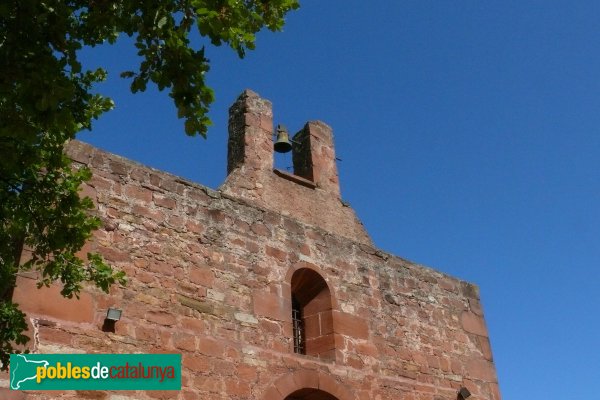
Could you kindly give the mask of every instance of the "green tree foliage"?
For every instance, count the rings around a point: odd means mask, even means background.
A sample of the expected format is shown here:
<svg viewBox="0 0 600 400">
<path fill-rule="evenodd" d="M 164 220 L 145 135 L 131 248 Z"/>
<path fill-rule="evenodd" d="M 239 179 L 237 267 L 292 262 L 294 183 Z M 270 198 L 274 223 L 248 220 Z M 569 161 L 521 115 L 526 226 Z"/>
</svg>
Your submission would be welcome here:
<svg viewBox="0 0 600 400">
<path fill-rule="evenodd" d="M 209 62 L 204 53 L 204 47 L 194 48 L 188 37 L 194 28 L 204 40 L 216 46 L 226 43 L 241 57 L 255 46 L 255 34 L 264 27 L 276 32 L 283 27 L 285 13 L 298 7 L 297 0 L 6 0 L 0 2 L 0 360 L 6 369 L 8 354 L 26 342 L 24 315 L 11 300 L 17 272 L 25 270 L 37 270 L 40 276 L 39 287 L 59 280 L 65 297 L 77 296 L 84 282 L 91 282 L 106 292 L 115 282 L 124 283 L 123 273 L 114 271 L 96 254 L 88 254 L 86 261 L 75 256 L 99 224 L 99 220 L 88 213 L 93 206 L 89 198 L 79 198 L 79 185 L 91 176 L 87 168 L 73 168 L 63 153 L 64 145 L 83 129 L 91 129 L 92 121 L 114 106 L 111 100 L 92 92 L 93 85 L 107 77 L 104 69 L 86 70 L 78 58 L 78 52 L 85 46 L 92 47 L 106 43 L 114 44 L 122 34 L 133 37 L 141 62 L 137 70 L 123 72 L 121 76 L 131 79 L 132 92 L 144 91 L 149 82 L 168 90 L 180 118 L 185 118 L 185 134 L 205 136 L 210 121 L 206 115 L 214 93 L 205 83 L 205 74 L 209 69 Z M 24 261 L 21 256 L 23 248 L 31 250 L 32 256 Z"/>
</svg>

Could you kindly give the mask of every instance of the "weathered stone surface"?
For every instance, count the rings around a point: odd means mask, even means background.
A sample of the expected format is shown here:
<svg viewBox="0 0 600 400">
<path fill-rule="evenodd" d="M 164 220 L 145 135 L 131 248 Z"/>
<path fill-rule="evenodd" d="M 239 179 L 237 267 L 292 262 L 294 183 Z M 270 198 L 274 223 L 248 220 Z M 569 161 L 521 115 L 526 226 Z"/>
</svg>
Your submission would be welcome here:
<svg viewBox="0 0 600 400">
<path fill-rule="evenodd" d="M 487 330 L 483 318 L 473 313 L 466 311 L 464 311 L 461 316 L 462 325 L 465 331 L 478 335 L 483 336 L 487 336 Z"/>
<path fill-rule="evenodd" d="M 185 306 L 193 309 L 201 313 L 214 314 L 214 305 L 205 301 L 201 301 L 184 296 L 180 295 L 179 294 L 178 298 L 181 304 Z"/>
<path fill-rule="evenodd" d="M 36 280 L 27 278 L 19 277 L 17 280 L 17 285 L 19 289 L 14 294 L 13 301 L 18 304 L 22 310 L 32 316 L 42 316 L 49 319 L 67 321 L 75 323 L 91 323 L 94 319 L 94 306 L 92 296 L 86 292 L 81 293 L 79 299 L 66 299 L 60 295 L 61 288 L 57 285 L 53 285 L 48 288 L 44 287 L 37 289 Z"/>
</svg>

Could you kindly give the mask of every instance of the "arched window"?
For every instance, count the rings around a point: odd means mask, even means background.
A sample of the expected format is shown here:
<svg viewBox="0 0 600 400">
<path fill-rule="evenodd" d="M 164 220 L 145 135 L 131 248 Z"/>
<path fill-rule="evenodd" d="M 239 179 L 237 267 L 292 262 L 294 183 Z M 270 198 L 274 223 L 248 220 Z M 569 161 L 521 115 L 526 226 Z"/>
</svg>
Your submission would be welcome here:
<svg viewBox="0 0 600 400">
<path fill-rule="evenodd" d="M 315 271 L 307 268 L 303 268 L 294 272 L 291 279 L 292 311 L 294 342 L 294 349 L 296 353 L 309 355 L 325 359 L 335 359 L 335 349 L 333 325 L 331 296 L 329 288 L 325 280 Z"/>
</svg>

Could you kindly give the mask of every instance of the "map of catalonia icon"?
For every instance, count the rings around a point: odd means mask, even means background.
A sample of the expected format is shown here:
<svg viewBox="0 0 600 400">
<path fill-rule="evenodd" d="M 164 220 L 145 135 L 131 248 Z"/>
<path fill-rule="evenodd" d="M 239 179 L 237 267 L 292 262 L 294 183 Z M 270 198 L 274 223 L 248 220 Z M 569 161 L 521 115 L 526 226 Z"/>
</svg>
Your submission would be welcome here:
<svg viewBox="0 0 600 400">
<path fill-rule="evenodd" d="M 12 354 L 10 357 L 10 369 L 9 373 L 10 379 L 10 388 L 13 390 L 22 390 L 30 387 L 31 386 L 24 383 L 28 381 L 36 381 L 39 367 L 47 368 L 50 363 L 46 360 L 34 359 L 39 357 L 39 355 L 17 354 Z M 29 387 L 22 387 L 23 384 Z"/>
</svg>

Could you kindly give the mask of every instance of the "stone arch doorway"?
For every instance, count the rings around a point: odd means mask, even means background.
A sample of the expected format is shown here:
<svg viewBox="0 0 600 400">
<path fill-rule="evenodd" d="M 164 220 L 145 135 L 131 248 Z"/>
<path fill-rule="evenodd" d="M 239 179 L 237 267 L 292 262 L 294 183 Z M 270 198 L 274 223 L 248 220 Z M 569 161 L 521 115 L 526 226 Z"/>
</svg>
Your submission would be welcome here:
<svg viewBox="0 0 600 400">
<path fill-rule="evenodd" d="M 322 371 L 310 370 L 298 370 L 281 376 L 263 393 L 262 400 L 357 400 L 355 395 L 347 388 L 345 383 L 337 377 Z"/>
<path fill-rule="evenodd" d="M 326 392 L 316 389 L 306 388 L 298 390 L 287 396 L 284 400 L 339 400 L 338 398 Z"/>
</svg>

